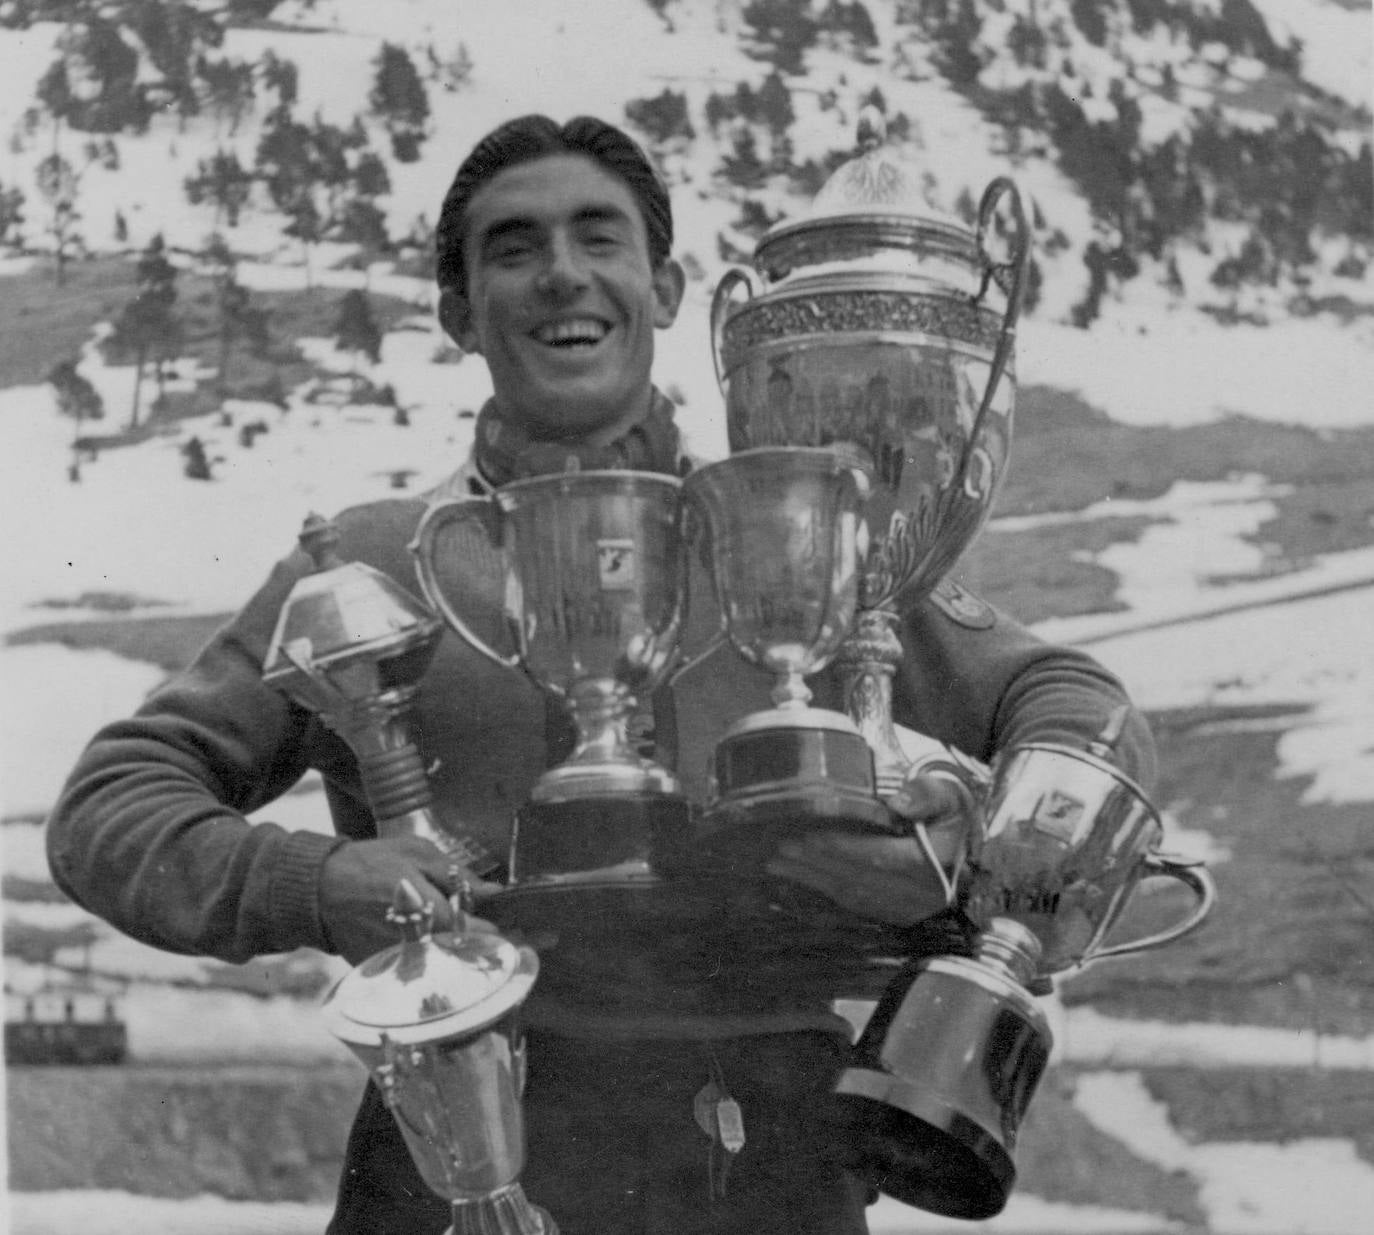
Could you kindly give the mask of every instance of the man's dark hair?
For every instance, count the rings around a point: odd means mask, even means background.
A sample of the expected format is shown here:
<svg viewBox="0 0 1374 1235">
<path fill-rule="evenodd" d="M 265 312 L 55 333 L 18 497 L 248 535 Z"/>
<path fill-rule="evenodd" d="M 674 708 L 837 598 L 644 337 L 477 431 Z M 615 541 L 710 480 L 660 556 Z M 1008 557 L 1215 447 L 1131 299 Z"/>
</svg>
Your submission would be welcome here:
<svg viewBox="0 0 1374 1235">
<path fill-rule="evenodd" d="M 445 197 L 436 231 L 436 280 L 441 290 L 449 288 L 467 295 L 463 242 L 468 205 L 481 187 L 507 168 L 543 157 L 568 154 L 585 156 L 626 184 L 637 202 L 646 226 L 650 262 L 656 267 L 670 256 L 674 229 L 667 187 L 641 147 L 618 128 L 593 117 L 577 117 L 561 125 L 544 115 L 532 114 L 504 123 L 479 141 L 460 166 Z"/>
</svg>

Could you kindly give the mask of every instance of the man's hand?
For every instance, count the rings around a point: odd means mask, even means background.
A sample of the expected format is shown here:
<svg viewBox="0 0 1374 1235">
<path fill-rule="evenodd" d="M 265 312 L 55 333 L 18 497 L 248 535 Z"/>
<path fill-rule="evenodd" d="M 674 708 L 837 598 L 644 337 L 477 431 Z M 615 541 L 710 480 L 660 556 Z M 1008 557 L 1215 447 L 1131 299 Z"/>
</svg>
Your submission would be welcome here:
<svg viewBox="0 0 1374 1235">
<path fill-rule="evenodd" d="M 320 879 L 320 915 L 334 950 L 353 965 L 401 940 L 397 927 L 386 918 L 400 880 L 407 878 L 434 909 L 434 931 L 450 930 L 454 921 L 449 899 L 466 879 L 477 901 L 499 890 L 499 886 L 480 881 L 459 867 L 430 841 L 411 836 L 349 842 L 336 849 L 325 862 Z M 495 930 L 491 924 L 468 913 L 464 926 L 465 930 Z"/>
<path fill-rule="evenodd" d="M 820 892 L 845 909 L 868 918 L 898 926 L 909 926 L 945 908 L 947 899 L 942 875 L 932 869 L 915 837 L 896 837 L 817 830 L 780 845 L 766 869 L 770 874 L 797 882 Z M 972 797 L 963 786 L 943 776 L 921 775 L 910 778 L 888 804 L 904 818 L 927 825 L 935 852 L 944 867 L 953 866 L 961 854 L 971 816 Z"/>
</svg>

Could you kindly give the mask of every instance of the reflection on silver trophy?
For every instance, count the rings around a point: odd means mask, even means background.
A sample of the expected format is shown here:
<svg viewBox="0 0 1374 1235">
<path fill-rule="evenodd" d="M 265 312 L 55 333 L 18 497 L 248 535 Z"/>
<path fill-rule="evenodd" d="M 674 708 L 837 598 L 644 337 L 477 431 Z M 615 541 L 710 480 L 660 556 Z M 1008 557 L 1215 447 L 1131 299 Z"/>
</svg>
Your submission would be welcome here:
<svg viewBox="0 0 1374 1235">
<path fill-rule="evenodd" d="M 674 662 L 685 606 L 686 559 L 681 540 L 679 479 L 661 474 L 630 471 L 586 471 L 543 476 L 508 483 L 489 497 L 438 502 L 424 513 L 412 545 L 424 594 L 452 628 L 479 653 L 508 668 L 521 670 L 567 705 L 578 736 L 570 757 L 540 776 L 519 816 L 509 864 L 512 883 L 604 883 L 654 879 L 654 851 L 686 839 L 690 810 L 674 773 L 638 752 L 629 737 L 629 724 Z M 487 564 L 482 578 L 470 574 L 473 561 Z"/>
<path fill-rule="evenodd" d="M 1159 850 L 1164 827 L 1144 792 L 1110 761 L 1115 735 L 1107 731 L 1087 751 L 1046 743 L 1020 746 L 999 763 L 983 835 L 976 842 L 968 863 L 966 913 L 981 928 L 998 918 L 1013 918 L 1037 936 L 1040 974 L 1051 975 L 1090 961 L 1129 954 L 1165 945 L 1193 931 L 1209 913 L 1216 895 L 1211 878 L 1199 864 L 1172 857 Z M 1107 946 L 1104 941 L 1143 878 L 1169 877 L 1187 886 L 1196 904 L 1176 925 L 1147 937 Z"/>
<path fill-rule="evenodd" d="M 401 942 L 372 956 L 343 977 L 325 1000 L 326 1026 L 361 1059 L 392 1112 L 421 1175 L 429 1187 L 452 1205 L 453 1222 L 444 1235 L 558 1235 L 549 1213 L 529 1202 L 519 1182 L 525 1159 L 523 1112 L 524 1055 L 518 1014 L 539 972 L 535 952 L 493 933 L 463 932 L 461 911 L 455 931 L 436 935 L 431 931 L 432 909 L 413 886 L 402 880 L 390 916 L 401 932 Z"/>
<path fill-rule="evenodd" d="M 883 1190 L 921 1208 L 963 1218 L 983 1218 L 1000 1211 L 1015 1181 L 1014 1151 L 1020 1122 L 1045 1066 L 1053 1038 L 1027 987 L 1070 967 L 1168 944 L 1201 925 L 1215 903 L 1214 883 L 1201 867 L 1159 852 L 1163 824 L 1144 794 L 1110 759 L 1128 714 L 1122 707 L 1087 751 L 1053 744 L 1029 744 L 1010 751 L 996 765 L 984 832 L 975 842 L 965 875 L 965 910 L 979 930 L 973 958 L 946 956 L 916 962 L 890 983 L 856 1050 L 857 1059 L 836 1086 L 870 1169 L 883 1176 Z M 1177 924 L 1160 932 L 1113 946 L 1103 944 L 1141 879 L 1170 876 L 1191 890 L 1196 904 Z"/>
<path fill-rule="evenodd" d="M 1005 469 L 1012 427 L 1014 334 L 1021 303 L 1029 233 L 1017 188 L 1006 178 L 993 181 L 982 198 L 976 232 L 928 207 L 921 196 L 917 177 L 884 148 L 882 116 L 869 107 L 860 120 L 860 154 L 831 176 L 807 217 L 775 226 L 758 242 L 751 269 L 729 270 L 717 287 L 711 311 L 713 352 L 726 403 L 731 450 L 847 443 L 864 451 L 872 463 L 874 490 L 868 506 L 870 545 L 860 582 L 859 608 L 850 638 L 836 657 L 845 670 L 847 708 L 875 752 L 879 793 L 889 797 L 908 772 L 891 716 L 891 679 L 902 652 L 895 633 L 898 601 L 911 603 L 938 585 L 986 521 Z M 1013 216 L 1004 261 L 990 254 L 1004 204 Z"/>
<path fill-rule="evenodd" d="M 871 750 L 853 722 L 842 713 L 813 707 L 805 678 L 827 665 L 849 631 L 857 603 L 859 566 L 865 535 L 862 513 L 869 491 L 869 473 L 855 453 L 829 448 L 779 447 L 744 451 L 696 470 L 684 481 L 684 498 L 702 537 L 725 636 L 744 659 L 775 674 L 772 708 L 737 720 L 715 746 L 711 796 L 702 821 L 707 834 L 734 823 L 748 822 L 756 839 L 768 824 L 805 825 L 820 820 L 885 823 L 887 812 L 875 794 Z"/>
</svg>

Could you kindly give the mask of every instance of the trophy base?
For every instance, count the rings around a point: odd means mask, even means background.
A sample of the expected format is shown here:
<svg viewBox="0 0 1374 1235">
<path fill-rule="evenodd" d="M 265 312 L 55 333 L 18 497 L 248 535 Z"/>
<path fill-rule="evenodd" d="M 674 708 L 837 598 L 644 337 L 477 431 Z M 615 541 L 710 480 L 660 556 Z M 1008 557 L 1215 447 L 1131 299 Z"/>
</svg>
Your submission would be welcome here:
<svg viewBox="0 0 1374 1235">
<path fill-rule="evenodd" d="M 1020 1125 L 1049 1057 L 1053 1039 L 1047 1021 L 1022 984 L 1016 966 L 998 961 L 1025 932 L 984 931 L 974 957 L 938 956 L 912 961 L 887 987 L 854 1049 L 854 1063 L 842 1073 L 830 1098 L 836 1115 L 848 1128 L 859 1167 L 881 1191 L 906 1204 L 949 1217 L 978 1220 L 1001 1212 L 1016 1181 L 1014 1154 Z"/>
<path fill-rule="evenodd" d="M 452 1202 L 453 1223 L 443 1235 L 559 1235 L 559 1229 L 548 1212 L 528 1200 L 521 1186 L 517 1183 L 481 1199 Z"/>
<path fill-rule="evenodd" d="M 692 856 L 692 867 L 746 877 L 759 873 L 782 839 L 807 831 L 826 828 L 887 833 L 897 831 L 891 812 L 877 795 L 871 748 L 842 715 L 832 728 L 828 713 L 810 708 L 799 715 L 820 718 L 823 723 L 753 725 L 729 733 L 718 743 L 715 754 L 715 793 L 700 822 Z M 769 718 L 788 715 L 780 709 Z"/>
<path fill-rule="evenodd" d="M 1018 1174 L 1011 1154 L 981 1126 L 945 1102 L 896 1076 L 855 1066 L 842 1073 L 832 1098 L 842 1123 L 847 1126 L 856 1161 L 850 1165 L 884 1193 L 905 1204 L 943 1216 L 967 1220 L 988 1219 L 1003 1211 Z"/>
<path fill-rule="evenodd" d="M 546 804 L 579 803 L 612 803 L 621 798 L 658 798 L 683 796 L 680 782 L 672 772 L 651 760 L 622 759 L 572 760 L 545 772 L 533 786 L 530 802 Z"/>
<path fill-rule="evenodd" d="M 617 795 L 552 802 L 529 801 L 516 812 L 509 857 L 510 883 L 484 907 L 496 921 L 526 930 L 554 930 L 586 919 L 633 909 L 637 901 L 660 892 L 668 876 L 684 867 L 693 832 L 692 808 L 688 800 L 675 794 L 633 796 Z"/>
</svg>

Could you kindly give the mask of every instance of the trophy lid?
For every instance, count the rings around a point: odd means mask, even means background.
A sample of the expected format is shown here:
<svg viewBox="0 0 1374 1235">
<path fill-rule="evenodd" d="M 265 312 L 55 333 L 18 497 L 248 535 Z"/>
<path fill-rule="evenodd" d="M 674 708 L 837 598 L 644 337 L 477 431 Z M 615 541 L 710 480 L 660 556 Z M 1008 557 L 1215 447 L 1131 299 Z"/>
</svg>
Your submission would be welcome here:
<svg viewBox="0 0 1374 1235">
<path fill-rule="evenodd" d="M 537 975 L 538 961 L 532 949 L 518 946 L 499 934 L 482 932 L 431 933 L 433 908 L 407 879 L 400 881 L 388 918 L 399 926 L 402 941 L 375 954 L 344 976 L 327 997 L 323 1010 L 329 1029 L 342 1041 L 352 1046 L 377 1047 L 385 1040 L 402 1045 L 419 1045 L 474 1034 L 497 1022 L 525 1000 Z"/>
<path fill-rule="evenodd" d="M 298 541 L 314 562 L 314 571 L 297 581 L 283 605 L 264 664 L 264 677 L 289 676 L 299 671 L 303 659 L 317 670 L 356 660 L 379 660 L 397 656 L 436 639 L 443 625 L 420 602 L 388 576 L 361 562 L 343 562 L 335 551 L 339 539 L 336 525 L 317 514 L 311 514 L 305 521 Z"/>
<path fill-rule="evenodd" d="M 934 206 L 917 170 L 887 143 L 886 123 L 881 112 L 871 104 L 862 110 L 857 127 L 857 153 L 829 176 L 804 218 L 776 225 L 759 240 L 754 259 L 755 266 L 771 281 L 805 268 L 840 265 L 857 273 L 884 273 L 912 266 L 916 260 L 942 257 L 975 267 L 979 259 L 975 233 L 958 219 Z"/>
</svg>

